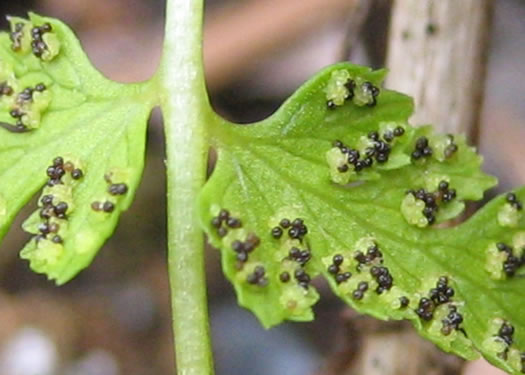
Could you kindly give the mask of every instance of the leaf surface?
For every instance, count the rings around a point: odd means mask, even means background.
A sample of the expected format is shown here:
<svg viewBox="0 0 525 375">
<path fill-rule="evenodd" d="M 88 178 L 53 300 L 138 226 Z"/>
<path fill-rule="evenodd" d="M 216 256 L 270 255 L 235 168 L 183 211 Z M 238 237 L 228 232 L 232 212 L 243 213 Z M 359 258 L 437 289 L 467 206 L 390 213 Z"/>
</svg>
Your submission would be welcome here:
<svg viewBox="0 0 525 375">
<path fill-rule="evenodd" d="M 18 212 L 34 194 L 39 193 L 38 206 L 24 224 L 24 229 L 34 235 L 20 255 L 29 261 L 31 268 L 37 272 L 44 273 L 59 284 L 66 282 L 89 264 L 104 241 L 114 230 L 120 213 L 130 205 L 141 176 L 144 160 L 146 123 L 153 105 L 148 83 L 128 85 L 114 83 L 106 79 L 92 67 L 71 30 L 59 21 L 30 14 L 30 19 L 10 18 L 11 32 L 0 33 L 0 173 L 0 241 Z"/>
<path fill-rule="evenodd" d="M 525 224 L 519 202 L 525 199 L 523 187 L 511 195 L 496 198 L 463 224 L 448 228 L 438 225 L 462 214 L 465 201 L 481 199 L 485 190 L 495 185 L 496 179 L 481 172 L 481 158 L 462 136 L 438 135 L 429 126 L 414 128 L 407 121 L 412 112 L 412 99 L 404 95 L 379 88 L 386 72 L 341 63 L 323 71 L 303 86 L 270 119 L 247 126 L 229 124 L 215 130 L 213 137 L 219 155 L 215 170 L 202 192 L 199 203 L 203 226 L 212 244 L 221 250 L 223 270 L 234 286 L 241 305 L 253 311 L 265 327 L 270 327 L 286 320 L 306 321 L 314 318 L 311 307 L 318 299 L 314 278 L 323 276 L 334 292 L 357 311 L 383 319 L 410 319 L 420 333 L 444 349 L 470 359 L 482 355 L 505 370 L 514 373 L 522 371 L 521 355 L 525 350 L 525 315 L 521 309 L 525 287 L 525 259 L 523 255 Z"/>
</svg>

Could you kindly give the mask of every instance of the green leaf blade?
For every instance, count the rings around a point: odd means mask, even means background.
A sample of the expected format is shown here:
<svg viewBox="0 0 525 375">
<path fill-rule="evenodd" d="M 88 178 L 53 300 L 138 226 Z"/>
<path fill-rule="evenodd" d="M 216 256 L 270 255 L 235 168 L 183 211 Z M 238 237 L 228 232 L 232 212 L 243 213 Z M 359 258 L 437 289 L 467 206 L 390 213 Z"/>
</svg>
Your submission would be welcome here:
<svg viewBox="0 0 525 375">
<path fill-rule="evenodd" d="M 24 229 L 34 235 L 21 253 L 22 258 L 29 260 L 31 268 L 37 272 L 44 273 L 59 284 L 67 282 L 90 263 L 98 250 L 115 229 L 120 213 L 129 207 L 139 183 L 144 163 L 146 126 L 150 111 L 155 104 L 156 98 L 152 91 L 153 83 L 123 85 L 109 81 L 93 68 L 70 29 L 59 21 L 30 14 L 30 20 L 11 19 L 14 29 L 18 23 L 28 25 L 21 37 L 26 45 L 30 28 L 48 28 L 42 39 L 48 42 L 46 58 L 42 58 L 27 50 L 12 50 L 12 39 L 5 33 L 0 34 L 0 83 L 10 88 L 0 99 L 0 122 L 5 123 L 0 129 L 0 241 L 5 234 L 15 216 L 31 197 L 43 188 L 36 211 L 24 224 Z M 47 170 L 59 156 L 63 161 L 60 167 L 63 175 L 58 178 L 50 176 Z M 68 206 L 61 218 L 55 208 L 62 202 Z M 45 204 L 40 201 L 46 194 L 54 197 L 51 204 Z M 112 185 L 125 184 L 119 193 L 111 192 Z M 25 115 L 17 118 L 11 114 L 14 108 Z M 30 94 L 22 99 L 23 90 L 30 90 Z"/>
<path fill-rule="evenodd" d="M 487 268 L 485 229 L 492 237 L 513 242 L 507 237 L 525 229 L 522 216 L 512 229 L 501 226 L 494 211 L 503 198 L 499 198 L 466 223 L 451 229 L 439 229 L 435 224 L 454 218 L 463 211 L 465 200 L 479 200 L 497 181 L 480 170 L 482 160 L 461 136 L 436 135 L 430 127 L 413 128 L 406 122 L 412 111 L 412 101 L 403 95 L 383 89 L 377 97 L 377 105 L 369 107 L 349 97 L 333 109 L 327 108 L 327 87 L 333 84 L 334 71 L 344 70 L 357 82 L 379 85 L 384 72 L 372 73 L 365 68 L 342 64 L 326 69 L 298 90 L 273 117 L 252 126 L 228 126 L 215 131 L 215 141 L 220 153 L 215 172 L 203 190 L 200 201 L 202 224 L 214 246 L 222 251 L 224 272 L 237 290 L 240 304 L 252 310 L 266 327 L 284 320 L 307 320 L 312 318 L 311 306 L 317 301 L 317 293 L 310 283 L 301 283 L 305 272 L 310 279 L 320 275 L 327 279 L 333 291 L 356 310 L 384 319 L 409 319 L 421 333 L 444 349 L 473 359 L 480 353 L 507 371 L 520 372 L 516 355 L 524 351 L 525 321 L 516 312 L 508 313 L 516 303 L 507 301 L 506 296 L 520 294 L 525 282 L 519 274 L 502 280 L 493 280 Z M 375 158 L 373 166 L 354 173 L 352 165 L 347 171 L 339 170 L 348 156 L 340 158 L 341 146 L 333 146 L 338 140 L 347 148 L 358 149 L 362 156 L 370 144 L 368 133 L 376 131 L 382 140 L 397 127 L 403 128 L 403 134 L 391 140 L 388 161 L 381 163 Z M 308 231 L 300 240 L 289 238 L 289 228 L 278 225 L 281 219 L 298 219 L 303 219 Z M 502 319 L 514 327 L 513 343 L 503 347 L 493 326 Z M 428 205 L 416 196 L 420 188 L 438 201 L 432 224 L 421 211 Z M 432 155 L 417 157 L 413 154 L 424 136 L 432 150 Z M 229 226 L 226 220 L 217 220 L 221 209 L 226 209 L 230 216 L 242 222 L 242 227 Z M 337 268 L 337 276 L 329 271 L 335 255 L 342 255 L 344 260 Z M 296 257 L 291 253 L 293 246 L 310 253 L 308 260 Z M 367 250 L 376 244 L 382 256 L 366 258 Z M 427 315 L 420 307 L 425 298 L 433 301 Z M 485 298 L 482 291 L 499 290 L 501 284 L 506 285 L 504 291 L 487 293 Z M 407 197 L 424 204 L 412 206 L 405 201 Z M 257 246 L 250 245 L 250 235 L 258 237 Z M 434 292 L 441 277 L 443 291 Z M 282 231 L 280 238 L 274 238 L 272 230 Z M 443 296 L 448 287 L 452 289 L 453 296 Z M 410 299 L 406 307 L 401 302 L 403 297 Z M 440 183 L 448 185 L 440 191 Z"/>
</svg>

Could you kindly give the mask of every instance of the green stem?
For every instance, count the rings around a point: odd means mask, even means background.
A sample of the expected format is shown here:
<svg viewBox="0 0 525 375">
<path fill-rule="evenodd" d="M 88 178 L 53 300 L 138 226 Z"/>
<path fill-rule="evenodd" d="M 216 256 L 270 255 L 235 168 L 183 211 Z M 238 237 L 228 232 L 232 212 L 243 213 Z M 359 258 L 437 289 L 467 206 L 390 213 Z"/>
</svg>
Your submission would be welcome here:
<svg viewBox="0 0 525 375">
<path fill-rule="evenodd" d="M 161 87 L 162 105 L 165 125 L 167 157 L 168 227 L 168 260 L 177 369 L 178 375 L 206 375 L 214 373 L 209 331 L 204 264 L 204 244 L 202 232 L 199 225 L 196 204 L 197 195 L 205 181 L 207 156 L 207 135 L 205 129 L 206 124 L 214 121 L 215 116 L 210 106 L 205 86 L 202 59 L 202 32 L 203 0 L 168 0 L 167 7 L 164 48 L 164 52 L 159 72 L 158 81 Z"/>
</svg>

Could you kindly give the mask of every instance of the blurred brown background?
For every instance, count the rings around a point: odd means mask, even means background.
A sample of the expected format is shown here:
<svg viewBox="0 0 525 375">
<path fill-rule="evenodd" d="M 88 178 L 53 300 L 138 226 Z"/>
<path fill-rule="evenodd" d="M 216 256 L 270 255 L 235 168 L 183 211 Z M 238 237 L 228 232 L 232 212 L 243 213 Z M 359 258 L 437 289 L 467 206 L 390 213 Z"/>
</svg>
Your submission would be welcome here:
<svg viewBox="0 0 525 375">
<path fill-rule="evenodd" d="M 42 276 L 33 274 L 16 255 L 27 239 L 17 224 L 2 245 L 0 256 L 0 375 L 115 375 L 172 374 L 174 369 L 165 252 L 163 140 L 159 114 L 153 114 L 149 131 L 147 169 L 135 203 L 123 217 L 115 236 L 105 245 L 90 268 L 64 287 L 56 288 Z M 206 4 L 205 61 L 211 98 L 217 111 L 235 122 L 248 122 L 263 118 L 275 110 L 294 89 L 323 66 L 343 60 L 380 67 L 384 65 L 391 2 L 386 0 L 365 1 L 349 0 L 208 0 Z M 316 306 L 317 320 L 309 324 L 286 324 L 265 332 L 252 315 L 236 306 L 231 288 L 223 279 L 216 250 L 208 249 L 208 282 L 214 346 L 218 375 L 238 375 L 353 374 L 356 360 L 369 360 L 381 367 L 380 358 L 362 359 L 364 347 L 387 343 L 403 349 L 396 356 L 410 356 L 425 359 L 414 372 L 424 374 L 454 374 L 462 372 L 462 362 L 435 350 L 431 344 L 425 344 L 402 324 L 382 325 L 357 316 L 346 308 L 321 285 L 322 301 Z M 126 82 L 148 79 L 156 69 L 162 40 L 164 0 L 18 0 L 0 2 L 0 15 L 23 15 L 28 9 L 63 19 L 76 31 L 94 64 L 111 79 Z M 498 0 L 495 6 L 484 107 L 482 112 L 480 149 L 485 156 L 485 170 L 500 177 L 502 190 L 525 183 L 525 167 L 522 162 L 525 132 L 524 84 L 525 68 L 525 2 L 518 0 Z M 18 219 L 18 225 L 28 213 L 22 212 Z"/>
</svg>

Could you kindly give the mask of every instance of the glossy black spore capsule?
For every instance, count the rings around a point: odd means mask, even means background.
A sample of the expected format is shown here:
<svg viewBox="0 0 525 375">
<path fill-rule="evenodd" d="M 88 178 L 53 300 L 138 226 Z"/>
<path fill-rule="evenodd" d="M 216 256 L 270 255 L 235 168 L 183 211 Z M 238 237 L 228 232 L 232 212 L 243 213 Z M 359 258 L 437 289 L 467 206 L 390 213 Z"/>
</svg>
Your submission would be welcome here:
<svg viewBox="0 0 525 375">
<path fill-rule="evenodd" d="M 52 237 L 51 241 L 57 244 L 62 244 L 63 242 L 63 240 L 61 236 L 57 235 L 56 235 Z"/>
<path fill-rule="evenodd" d="M 290 276 L 289 272 L 285 271 L 279 275 L 279 277 L 280 281 L 284 283 L 288 282 L 290 280 Z"/>
<path fill-rule="evenodd" d="M 74 180 L 78 180 L 82 178 L 83 176 L 84 175 L 82 170 L 78 168 L 76 168 L 71 172 L 71 176 Z"/>
<path fill-rule="evenodd" d="M 372 107 L 376 105 L 377 103 L 377 96 L 378 96 L 380 92 L 379 88 L 375 86 L 370 82 L 364 82 L 362 86 L 362 88 L 370 93 L 372 98 L 371 99 L 367 104 L 367 106 Z"/>
<path fill-rule="evenodd" d="M 92 210 L 97 212 L 102 211 L 102 206 L 103 206 L 102 202 L 96 201 L 95 201 L 91 203 L 91 206 Z"/>
<path fill-rule="evenodd" d="M 44 195 L 41 199 L 41 201 L 42 205 L 47 206 L 47 205 L 51 205 L 53 201 L 53 195 Z"/>
<path fill-rule="evenodd" d="M 340 284 L 350 279 L 352 275 L 350 272 L 345 272 L 343 273 L 339 273 L 335 275 L 335 280 L 337 284 Z"/>
<path fill-rule="evenodd" d="M 222 223 L 218 217 L 213 217 L 210 222 L 213 227 L 218 229 L 219 228 L 220 228 Z"/>
<path fill-rule="evenodd" d="M 225 237 L 227 235 L 228 231 L 223 227 L 222 227 L 217 230 L 217 231 L 218 236 L 221 237 Z"/>
<path fill-rule="evenodd" d="M 422 319 L 426 321 L 428 321 L 432 320 L 435 307 L 433 302 L 429 299 L 425 297 L 424 297 L 420 299 L 418 307 L 415 311 L 418 316 Z"/>
<path fill-rule="evenodd" d="M 240 219 L 232 217 L 229 217 L 226 221 L 226 225 L 230 228 L 237 229 L 235 228 L 240 228 L 242 225 L 242 223 Z"/>
<path fill-rule="evenodd" d="M 523 205 L 521 201 L 517 198 L 516 194 L 512 193 L 508 193 L 505 198 L 506 198 L 506 201 L 512 206 L 518 210 L 522 210 L 523 209 Z"/>
<path fill-rule="evenodd" d="M 261 286 L 265 286 L 268 284 L 268 280 L 265 276 L 266 271 L 264 267 L 262 266 L 256 266 L 253 271 L 253 272 L 247 275 L 246 281 L 250 284 Z"/>
<path fill-rule="evenodd" d="M 498 332 L 498 337 L 499 337 L 504 340 L 506 344 L 510 346 L 513 342 L 514 328 L 510 323 L 506 322 L 504 322 L 500 328 Z"/>
<path fill-rule="evenodd" d="M 115 196 L 120 195 L 124 195 L 128 192 L 128 188 L 127 184 L 123 183 L 114 183 L 116 184 L 111 184 L 108 188 L 109 195 L 110 194 Z"/>
<path fill-rule="evenodd" d="M 419 159 L 428 157 L 432 155 L 433 151 L 429 143 L 428 137 L 422 136 L 416 140 L 415 148 L 411 155 L 413 159 L 417 160 Z"/>
<path fill-rule="evenodd" d="M 340 254 L 335 254 L 333 258 L 333 264 L 337 266 L 339 266 L 343 263 L 344 259 L 342 255 Z"/>
<path fill-rule="evenodd" d="M 456 330 L 460 329 L 460 326 L 463 321 L 463 317 L 457 310 L 456 306 L 449 306 L 449 312 L 447 316 L 442 320 L 442 324 L 441 333 L 446 336 L 450 334 L 452 330 Z"/>
<path fill-rule="evenodd" d="M 276 239 L 280 239 L 282 237 L 283 233 L 282 229 L 278 226 L 272 228 L 271 233 L 272 237 Z"/>
<path fill-rule="evenodd" d="M 41 58 L 45 52 L 48 48 L 47 44 L 43 41 L 43 34 L 47 33 L 52 31 L 52 27 L 49 23 L 45 23 L 39 27 L 34 27 L 31 31 L 31 38 L 32 38 L 31 42 L 32 52 L 36 57 Z"/>
<path fill-rule="evenodd" d="M 405 131 L 403 127 L 399 126 L 394 129 L 394 136 L 399 137 L 403 135 L 404 135 Z"/>
<path fill-rule="evenodd" d="M 102 210 L 107 213 L 110 213 L 114 211 L 115 207 L 115 206 L 112 202 L 108 201 L 107 201 L 103 203 Z"/>
</svg>

